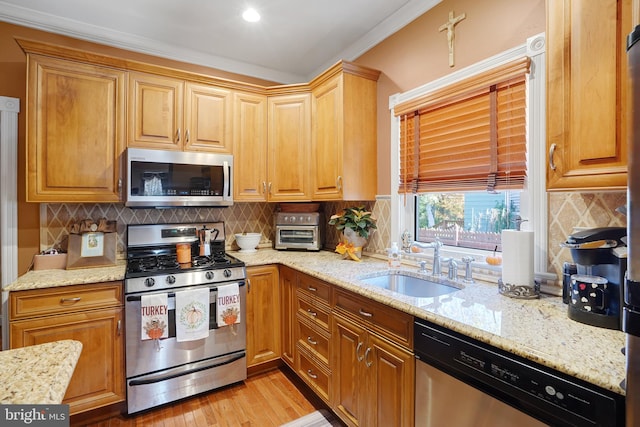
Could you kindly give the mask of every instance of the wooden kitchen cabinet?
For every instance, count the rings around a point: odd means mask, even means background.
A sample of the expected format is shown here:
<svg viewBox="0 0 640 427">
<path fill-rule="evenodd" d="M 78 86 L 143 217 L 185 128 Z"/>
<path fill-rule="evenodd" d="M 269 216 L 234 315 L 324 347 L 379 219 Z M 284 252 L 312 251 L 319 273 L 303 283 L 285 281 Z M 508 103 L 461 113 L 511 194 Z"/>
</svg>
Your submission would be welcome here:
<svg viewBox="0 0 640 427">
<path fill-rule="evenodd" d="M 310 98 L 310 93 L 297 93 L 293 94 L 268 96 L 268 123 L 267 160 L 267 201 L 311 201 L 309 164 L 310 160 L 311 121 Z M 242 159 L 238 159 L 238 164 L 242 164 Z"/>
<path fill-rule="evenodd" d="M 549 154 L 549 164 L 547 168 L 547 189 L 551 191 L 562 190 L 580 190 L 627 189 L 627 146 L 628 126 L 626 113 L 629 109 L 630 93 L 626 57 L 626 36 L 632 31 L 631 0 L 576 0 L 548 1 L 546 2 L 547 18 L 547 146 Z"/>
<path fill-rule="evenodd" d="M 26 201 L 34 202 L 120 202 L 121 174 L 119 158 L 125 147 L 125 102 L 126 72 L 116 69 L 32 53 L 41 49 L 36 43 L 20 41 L 21 46 L 27 54 L 27 121 L 26 128 L 27 190 Z"/>
<path fill-rule="evenodd" d="M 140 72 L 129 72 L 128 115 L 128 146 L 133 147 L 159 149 L 232 153 L 232 92 L 215 86 L 186 81 L 181 79 Z"/>
<path fill-rule="evenodd" d="M 330 301 L 332 286 L 318 279 L 303 273 L 298 273 L 296 295 L 296 317 L 294 333 L 294 338 L 296 343 L 295 364 L 295 369 L 299 376 L 329 405 L 331 400 L 331 383 L 332 371 L 329 360 L 331 342 L 330 319 L 331 312 Z"/>
<path fill-rule="evenodd" d="M 234 128 L 233 132 L 234 142 L 234 201 L 251 201 L 264 202 L 268 199 L 267 188 L 267 96 L 256 94 L 238 92 L 234 93 Z"/>
<path fill-rule="evenodd" d="M 283 361 L 292 368 L 294 368 L 295 356 L 295 342 L 294 330 L 296 318 L 296 302 L 295 298 L 297 286 L 297 272 L 289 267 L 281 266 L 279 271 L 280 283 L 281 313 L 281 356 Z"/>
<path fill-rule="evenodd" d="M 64 398 L 63 403 L 68 404 L 72 415 L 124 401 L 125 393 L 123 310 L 122 282 L 109 282 L 84 285 L 11 292 L 9 296 L 9 322 L 10 348 L 16 348 L 72 338 L 83 343 L 82 351 Z"/>
<path fill-rule="evenodd" d="M 332 321 L 331 365 L 332 369 L 332 408 L 345 423 L 350 426 L 412 426 L 414 422 L 414 389 L 415 363 L 412 351 L 412 318 L 407 314 L 337 288 L 334 292 L 335 300 Z"/>
<path fill-rule="evenodd" d="M 278 268 L 275 264 L 265 266 L 247 267 L 247 317 L 246 321 L 247 327 L 247 366 L 252 371 L 260 370 L 256 366 L 279 360 L 281 356 L 280 325 L 280 293 Z"/>
<path fill-rule="evenodd" d="M 312 200 L 373 200 L 376 194 L 377 136 L 376 114 L 377 96 L 377 82 L 380 72 L 342 61 L 312 81 L 312 132 L 311 147 L 313 155 L 311 167 L 312 175 Z"/>
</svg>

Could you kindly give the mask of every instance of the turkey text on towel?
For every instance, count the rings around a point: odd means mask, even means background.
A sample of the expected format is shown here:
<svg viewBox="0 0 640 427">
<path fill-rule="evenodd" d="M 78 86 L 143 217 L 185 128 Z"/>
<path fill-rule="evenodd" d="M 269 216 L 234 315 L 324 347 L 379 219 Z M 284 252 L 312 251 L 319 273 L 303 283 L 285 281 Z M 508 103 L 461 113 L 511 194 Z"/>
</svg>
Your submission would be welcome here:
<svg viewBox="0 0 640 427">
<path fill-rule="evenodd" d="M 225 285 L 217 287 L 217 323 L 219 327 L 231 325 L 241 322 L 240 313 L 240 302 L 239 285 L 235 283 L 233 284 Z"/>
<path fill-rule="evenodd" d="M 168 314 L 167 293 L 160 293 L 162 294 L 141 295 L 141 340 L 168 338 Z"/>
<path fill-rule="evenodd" d="M 200 289 L 181 291 L 175 293 L 176 303 L 176 339 L 178 342 L 189 341 L 207 338 L 209 334 L 210 307 L 209 300 L 209 295 L 210 289 L 206 287 Z"/>
</svg>

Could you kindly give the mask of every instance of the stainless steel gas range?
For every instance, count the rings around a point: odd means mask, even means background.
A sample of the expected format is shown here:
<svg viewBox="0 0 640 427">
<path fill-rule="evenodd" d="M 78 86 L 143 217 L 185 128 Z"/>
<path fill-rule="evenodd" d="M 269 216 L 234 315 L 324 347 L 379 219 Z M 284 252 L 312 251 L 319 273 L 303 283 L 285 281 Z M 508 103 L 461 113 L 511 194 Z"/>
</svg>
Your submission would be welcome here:
<svg viewBox="0 0 640 427">
<path fill-rule="evenodd" d="M 133 413 L 246 379 L 246 273 L 244 263 L 226 254 L 223 223 L 129 225 L 127 236 L 127 268 L 125 278 L 126 349 L 127 413 Z M 193 255 L 178 254 L 177 246 Z M 224 317 L 223 311 L 234 315 Z"/>
</svg>

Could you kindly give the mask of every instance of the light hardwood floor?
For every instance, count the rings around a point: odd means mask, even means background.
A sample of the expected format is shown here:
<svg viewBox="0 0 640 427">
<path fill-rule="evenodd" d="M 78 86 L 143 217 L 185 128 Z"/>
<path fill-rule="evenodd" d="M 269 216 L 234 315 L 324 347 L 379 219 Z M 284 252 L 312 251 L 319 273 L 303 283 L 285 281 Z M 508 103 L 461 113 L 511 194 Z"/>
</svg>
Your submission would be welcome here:
<svg viewBox="0 0 640 427">
<path fill-rule="evenodd" d="M 323 407 L 321 401 L 316 397 L 291 373 L 282 368 L 255 375 L 241 383 L 226 387 L 188 399 L 132 416 L 119 415 L 99 422 L 85 423 L 72 419 L 71 426 L 108 427 L 118 426 L 189 427 L 262 427 L 279 426 Z"/>
</svg>

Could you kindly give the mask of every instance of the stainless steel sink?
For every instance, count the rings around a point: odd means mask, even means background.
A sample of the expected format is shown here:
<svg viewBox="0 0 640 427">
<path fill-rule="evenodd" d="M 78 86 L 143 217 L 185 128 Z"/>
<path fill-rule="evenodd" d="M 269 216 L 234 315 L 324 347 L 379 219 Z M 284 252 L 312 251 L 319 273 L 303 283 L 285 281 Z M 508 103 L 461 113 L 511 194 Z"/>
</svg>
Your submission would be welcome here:
<svg viewBox="0 0 640 427">
<path fill-rule="evenodd" d="M 457 287 L 453 284 L 445 284 L 430 280 L 428 278 L 418 277 L 406 273 L 398 272 L 389 272 L 380 274 L 361 276 L 359 280 L 368 285 L 375 286 L 409 296 L 418 297 L 434 297 L 452 293 L 461 289 Z"/>
</svg>

